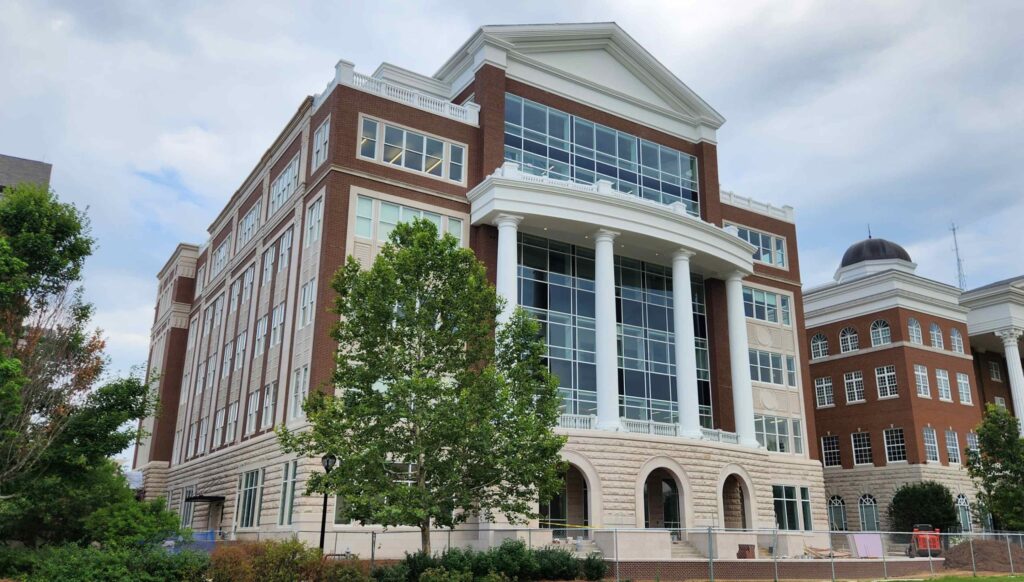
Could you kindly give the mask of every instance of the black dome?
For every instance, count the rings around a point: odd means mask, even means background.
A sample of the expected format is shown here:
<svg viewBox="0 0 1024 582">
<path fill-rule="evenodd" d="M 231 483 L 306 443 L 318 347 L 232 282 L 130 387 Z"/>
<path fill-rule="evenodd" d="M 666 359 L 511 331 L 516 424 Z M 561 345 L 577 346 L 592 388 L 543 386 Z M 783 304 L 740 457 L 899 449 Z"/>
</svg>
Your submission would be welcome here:
<svg viewBox="0 0 1024 582">
<path fill-rule="evenodd" d="M 868 238 L 850 246 L 843 255 L 840 268 L 856 264 L 865 261 L 895 259 L 901 259 L 911 263 L 911 258 L 907 251 L 899 245 L 884 239 Z"/>
</svg>

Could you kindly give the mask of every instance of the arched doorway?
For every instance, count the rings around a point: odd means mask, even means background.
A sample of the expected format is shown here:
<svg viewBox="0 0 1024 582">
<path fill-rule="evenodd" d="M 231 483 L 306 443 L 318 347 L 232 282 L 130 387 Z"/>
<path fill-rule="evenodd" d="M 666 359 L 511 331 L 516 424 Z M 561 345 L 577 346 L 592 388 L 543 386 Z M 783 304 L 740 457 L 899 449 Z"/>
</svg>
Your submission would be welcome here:
<svg viewBox="0 0 1024 582">
<path fill-rule="evenodd" d="M 748 511 L 749 499 L 745 485 L 742 480 L 736 473 L 728 475 L 723 484 L 722 493 L 723 525 L 727 528 L 746 529 L 750 527 L 748 520 Z"/>
<path fill-rule="evenodd" d="M 556 538 L 583 537 L 590 537 L 587 528 L 590 524 L 590 511 L 589 488 L 584 474 L 574 465 L 570 464 L 563 480 L 563 488 L 550 500 L 540 503 L 539 511 L 540 515 L 539 524 L 541 528 L 553 529 L 552 535 Z"/>
<path fill-rule="evenodd" d="M 667 469 L 659 468 L 649 474 L 644 485 L 644 528 L 672 529 L 677 530 L 682 527 L 682 500 L 681 489 L 675 478 Z"/>
</svg>

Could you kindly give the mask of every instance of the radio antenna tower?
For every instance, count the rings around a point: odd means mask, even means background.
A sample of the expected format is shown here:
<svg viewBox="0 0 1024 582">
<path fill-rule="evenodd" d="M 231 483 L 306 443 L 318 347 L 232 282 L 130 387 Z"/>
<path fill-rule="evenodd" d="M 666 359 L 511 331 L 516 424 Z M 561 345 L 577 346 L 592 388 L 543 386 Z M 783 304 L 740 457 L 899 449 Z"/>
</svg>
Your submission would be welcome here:
<svg viewBox="0 0 1024 582">
<path fill-rule="evenodd" d="M 965 291 L 967 286 L 966 282 L 966 278 L 964 270 L 963 261 L 960 254 L 957 235 L 958 229 L 957 225 L 955 223 L 951 223 L 950 229 L 953 235 L 954 249 L 955 254 L 956 266 L 958 285 L 961 290 Z"/>
</svg>

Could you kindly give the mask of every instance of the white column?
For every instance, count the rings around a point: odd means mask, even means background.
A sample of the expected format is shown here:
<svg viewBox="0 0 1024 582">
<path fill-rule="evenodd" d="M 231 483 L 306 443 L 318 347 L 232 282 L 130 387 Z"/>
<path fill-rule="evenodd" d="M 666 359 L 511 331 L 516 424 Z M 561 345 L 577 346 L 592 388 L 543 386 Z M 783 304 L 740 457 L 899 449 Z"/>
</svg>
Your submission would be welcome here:
<svg viewBox="0 0 1024 582">
<path fill-rule="evenodd" d="M 694 253 L 681 249 L 673 255 L 672 270 L 673 293 L 674 348 L 678 404 L 679 430 L 680 436 L 697 438 L 701 436 L 699 417 L 699 406 L 695 346 L 695 338 L 690 277 L 690 259 Z"/>
<path fill-rule="evenodd" d="M 501 214 L 493 221 L 498 229 L 498 241 L 496 279 L 496 288 L 498 295 L 505 300 L 505 304 L 498 316 L 497 323 L 502 324 L 509 320 L 517 303 L 518 269 L 517 262 L 517 236 L 518 224 L 522 221 L 522 217 L 513 215 Z"/>
<path fill-rule="evenodd" d="M 747 333 L 747 327 L 742 294 L 742 281 L 743 273 L 736 271 L 726 279 L 727 310 L 734 413 L 737 434 L 741 445 L 753 447 L 758 447 L 754 430 L 753 397 L 749 366 L 749 351 Z"/>
<path fill-rule="evenodd" d="M 594 234 L 595 248 L 595 324 L 596 344 L 595 348 L 597 393 L 597 428 L 603 430 L 621 430 L 618 388 L 618 350 L 615 293 L 614 258 L 614 241 L 618 233 L 602 229 Z"/>
<path fill-rule="evenodd" d="M 1024 368 L 1022 368 L 1021 356 L 1018 341 L 1024 331 L 1019 328 L 1013 327 L 1005 330 L 1001 330 L 995 333 L 1003 340 L 1009 376 L 1009 381 L 1014 412 L 1019 421 L 1020 434 L 1024 438 Z"/>
</svg>

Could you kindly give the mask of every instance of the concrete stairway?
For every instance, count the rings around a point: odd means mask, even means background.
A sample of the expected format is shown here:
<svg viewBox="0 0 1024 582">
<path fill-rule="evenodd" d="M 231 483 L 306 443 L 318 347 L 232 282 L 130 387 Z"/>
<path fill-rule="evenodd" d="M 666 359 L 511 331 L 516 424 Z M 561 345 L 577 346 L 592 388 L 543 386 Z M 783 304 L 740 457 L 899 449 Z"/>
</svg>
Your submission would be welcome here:
<svg viewBox="0 0 1024 582">
<path fill-rule="evenodd" d="M 671 559 L 692 560 L 706 560 L 707 558 L 696 549 L 693 545 L 688 542 L 679 540 L 680 541 L 673 541 L 671 548 Z"/>
</svg>

